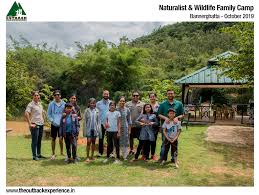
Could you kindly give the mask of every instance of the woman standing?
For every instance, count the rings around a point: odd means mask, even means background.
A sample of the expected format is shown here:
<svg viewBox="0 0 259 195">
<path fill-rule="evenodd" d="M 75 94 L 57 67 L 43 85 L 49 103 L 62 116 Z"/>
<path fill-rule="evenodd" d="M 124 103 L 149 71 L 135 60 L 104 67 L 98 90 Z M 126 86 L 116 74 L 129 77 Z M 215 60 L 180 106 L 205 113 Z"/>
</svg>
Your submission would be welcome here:
<svg viewBox="0 0 259 195">
<path fill-rule="evenodd" d="M 119 111 L 121 115 L 121 128 L 120 143 L 120 147 L 122 151 L 124 161 L 125 160 L 127 160 L 128 151 L 129 141 L 129 137 L 131 130 L 132 121 L 131 120 L 130 110 L 125 105 L 126 101 L 124 96 L 121 96 L 119 100 L 119 106 L 117 109 L 117 111 Z"/>
<path fill-rule="evenodd" d="M 155 140 L 154 142 L 151 142 L 151 159 L 156 161 L 157 160 L 159 159 L 155 156 L 156 145 L 157 137 L 159 130 L 160 126 L 159 128 L 159 120 L 157 112 L 158 112 L 159 104 L 157 101 L 157 97 L 155 92 L 150 92 L 149 95 L 150 103 L 152 107 L 153 111 L 153 112 L 156 116 L 158 123 L 158 125 L 154 128 L 154 132 Z"/>
</svg>

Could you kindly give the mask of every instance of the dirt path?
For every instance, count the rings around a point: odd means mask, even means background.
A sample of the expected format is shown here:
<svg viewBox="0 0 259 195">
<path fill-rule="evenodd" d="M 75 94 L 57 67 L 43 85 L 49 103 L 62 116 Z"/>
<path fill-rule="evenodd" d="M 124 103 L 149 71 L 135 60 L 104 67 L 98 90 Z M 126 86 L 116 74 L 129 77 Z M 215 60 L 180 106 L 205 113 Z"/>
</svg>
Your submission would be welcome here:
<svg viewBox="0 0 259 195">
<path fill-rule="evenodd" d="M 13 130 L 7 133 L 8 136 L 23 136 L 27 137 L 31 135 L 30 134 L 29 128 L 27 122 L 23 121 L 6 121 L 6 129 L 11 129 Z M 78 144 L 81 145 L 86 145 L 86 140 L 83 138 L 79 138 L 78 140 Z M 43 127 L 47 129 L 49 127 Z"/>
<path fill-rule="evenodd" d="M 221 143 L 233 145 L 238 146 L 253 146 L 254 144 L 254 128 L 252 127 L 234 126 L 230 126 L 212 125 L 214 126 L 210 126 L 207 130 L 207 135 L 206 140 L 209 141 L 216 143 Z"/>
</svg>

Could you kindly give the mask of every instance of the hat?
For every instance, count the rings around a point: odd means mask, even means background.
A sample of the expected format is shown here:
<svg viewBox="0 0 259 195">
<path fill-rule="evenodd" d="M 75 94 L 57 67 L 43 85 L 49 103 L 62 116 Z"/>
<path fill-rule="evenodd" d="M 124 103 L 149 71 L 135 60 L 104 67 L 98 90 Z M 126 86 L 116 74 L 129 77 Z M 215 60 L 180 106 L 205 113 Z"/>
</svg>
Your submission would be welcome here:
<svg viewBox="0 0 259 195">
<path fill-rule="evenodd" d="M 74 106 L 70 103 L 66 103 L 65 106 L 65 108 L 69 107 L 73 107 Z"/>
<path fill-rule="evenodd" d="M 167 112 L 167 113 L 172 112 L 176 113 L 174 112 L 176 112 L 175 109 L 171 108 L 169 108 Z"/>
</svg>

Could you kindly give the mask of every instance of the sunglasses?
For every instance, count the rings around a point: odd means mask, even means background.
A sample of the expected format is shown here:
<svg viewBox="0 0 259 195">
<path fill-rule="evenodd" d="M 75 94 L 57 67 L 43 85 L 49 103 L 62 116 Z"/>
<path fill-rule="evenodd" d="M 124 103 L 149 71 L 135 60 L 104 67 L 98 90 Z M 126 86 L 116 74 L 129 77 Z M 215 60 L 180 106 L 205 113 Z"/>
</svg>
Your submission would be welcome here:
<svg viewBox="0 0 259 195">
<path fill-rule="evenodd" d="M 60 96 L 60 94 L 54 94 L 54 96 Z"/>
<path fill-rule="evenodd" d="M 133 95 L 133 97 L 139 97 L 139 95 Z"/>
</svg>

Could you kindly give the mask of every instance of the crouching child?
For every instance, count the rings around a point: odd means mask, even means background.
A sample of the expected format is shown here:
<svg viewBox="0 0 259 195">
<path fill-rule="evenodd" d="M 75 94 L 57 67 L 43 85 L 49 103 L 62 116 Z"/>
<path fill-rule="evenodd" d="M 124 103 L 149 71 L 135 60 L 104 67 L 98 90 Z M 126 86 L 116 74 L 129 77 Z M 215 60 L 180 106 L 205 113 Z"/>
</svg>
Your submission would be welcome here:
<svg viewBox="0 0 259 195">
<path fill-rule="evenodd" d="M 77 138 L 79 131 L 79 124 L 77 115 L 72 112 L 73 108 L 73 106 L 71 103 L 67 103 L 66 102 L 64 111 L 65 115 L 61 120 L 60 129 L 60 136 L 64 137 L 65 141 L 66 148 L 68 160 L 67 163 L 75 163 L 76 158 L 77 146 Z M 71 156 L 71 147 L 72 149 L 72 159 Z"/>
</svg>

